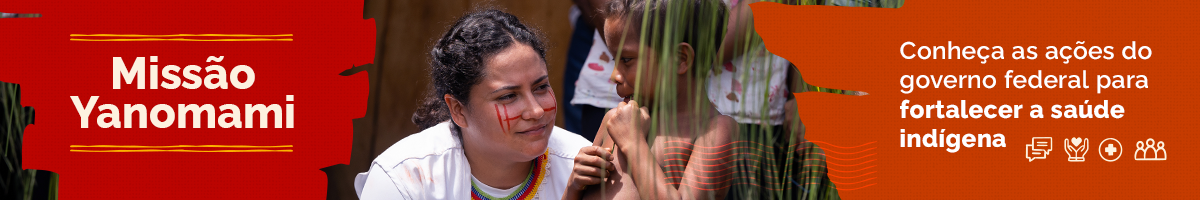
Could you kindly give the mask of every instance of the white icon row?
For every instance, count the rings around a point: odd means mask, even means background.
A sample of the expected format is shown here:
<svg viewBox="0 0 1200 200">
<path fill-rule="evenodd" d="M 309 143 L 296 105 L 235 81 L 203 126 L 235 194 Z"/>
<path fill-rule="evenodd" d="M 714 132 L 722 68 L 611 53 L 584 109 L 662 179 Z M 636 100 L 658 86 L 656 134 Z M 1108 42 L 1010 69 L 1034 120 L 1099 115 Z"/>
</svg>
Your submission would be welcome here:
<svg viewBox="0 0 1200 200">
<path fill-rule="evenodd" d="M 1167 159 L 1167 155 L 1165 147 L 1165 142 L 1161 141 L 1155 142 L 1154 138 L 1150 138 L 1145 141 L 1138 141 L 1134 159 L 1138 161 L 1163 161 Z M 1046 159 L 1053 147 L 1053 137 L 1033 137 L 1031 143 L 1026 145 L 1026 152 L 1025 157 L 1031 162 L 1037 159 Z M 1088 138 L 1073 137 L 1068 139 L 1063 140 L 1069 162 L 1083 162 L 1087 160 L 1085 156 L 1089 149 L 1090 143 Z M 1107 138 L 1098 145 L 1098 153 L 1102 159 L 1108 162 L 1113 162 L 1119 159 L 1123 153 L 1123 147 L 1119 141 L 1113 138 Z"/>
</svg>

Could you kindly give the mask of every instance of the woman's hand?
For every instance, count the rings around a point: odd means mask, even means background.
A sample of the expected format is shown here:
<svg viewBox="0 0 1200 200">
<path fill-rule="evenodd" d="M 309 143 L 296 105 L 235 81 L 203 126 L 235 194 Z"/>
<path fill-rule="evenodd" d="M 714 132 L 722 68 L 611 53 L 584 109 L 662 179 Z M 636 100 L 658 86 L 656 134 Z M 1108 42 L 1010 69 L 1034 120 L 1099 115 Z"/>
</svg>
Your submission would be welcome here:
<svg viewBox="0 0 1200 200">
<path fill-rule="evenodd" d="M 645 134 L 649 128 L 650 117 L 646 108 L 640 107 L 636 101 L 631 100 L 627 102 L 622 102 L 615 108 L 608 111 L 605 117 L 606 124 L 604 124 L 608 130 L 608 132 L 618 146 L 627 145 L 636 145 L 645 140 Z"/>
<path fill-rule="evenodd" d="M 610 152 L 612 150 L 607 148 L 602 148 L 598 146 L 587 146 L 580 149 L 574 160 L 574 166 L 568 184 L 567 192 L 563 199 L 580 199 L 579 195 L 587 186 L 600 184 L 613 172 L 615 172 L 615 166 L 612 162 L 613 157 Z"/>
</svg>

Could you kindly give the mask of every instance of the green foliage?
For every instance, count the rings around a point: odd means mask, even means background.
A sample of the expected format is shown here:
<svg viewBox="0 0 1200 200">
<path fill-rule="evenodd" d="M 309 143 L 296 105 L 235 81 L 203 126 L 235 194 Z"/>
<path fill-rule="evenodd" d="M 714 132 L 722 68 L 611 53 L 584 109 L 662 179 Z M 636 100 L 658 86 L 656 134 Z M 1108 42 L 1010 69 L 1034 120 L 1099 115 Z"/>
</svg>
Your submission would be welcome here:
<svg viewBox="0 0 1200 200">
<path fill-rule="evenodd" d="M 26 126 L 34 123 L 34 109 L 30 107 L 21 107 L 20 102 L 20 85 L 0 82 L 0 112 L 3 116 L 3 120 L 0 120 L 0 127 L 4 132 L 4 142 L 0 144 L 1 158 L 4 162 L 3 173 L 0 173 L 0 196 L 4 199 L 18 199 L 29 200 L 37 196 L 43 196 L 49 199 L 57 199 L 57 185 L 58 175 L 51 172 L 28 169 L 22 169 L 21 160 L 22 156 L 21 149 L 23 134 Z M 48 192 L 43 195 L 35 195 L 39 188 Z M 38 175 L 51 177 L 38 181 Z"/>
<path fill-rule="evenodd" d="M 715 18 L 720 7 L 713 1 L 704 1 L 694 4 L 689 0 L 671 0 L 663 1 L 645 0 L 646 10 L 639 19 L 641 27 L 636 29 L 641 45 L 639 58 L 653 57 L 656 63 L 636 62 L 637 77 L 642 77 L 644 72 L 654 72 L 653 96 L 654 101 L 648 107 L 651 114 L 650 127 L 646 140 L 652 145 L 656 136 L 683 130 L 703 130 L 709 125 L 694 116 L 690 121 L 682 121 L 680 114 L 685 113 L 704 117 L 708 100 L 707 79 L 722 72 L 719 66 L 726 62 L 725 52 L 729 51 L 741 58 L 735 66 L 740 66 L 738 70 L 770 70 L 776 63 L 763 44 L 762 38 L 754 31 L 752 19 L 741 19 L 745 29 L 729 28 L 742 33 L 726 32 L 726 27 L 715 24 L 727 22 L 730 18 Z M 828 177 L 824 153 L 820 148 L 804 139 L 804 125 L 797 119 L 787 122 L 790 126 L 771 125 L 767 123 L 771 112 L 756 112 L 762 116 L 747 116 L 760 119 L 764 124 L 741 124 L 735 141 L 733 184 L 729 189 L 734 198 L 765 199 L 840 199 L 837 188 Z M 742 73 L 738 80 L 762 80 L 772 78 L 771 74 L 789 73 L 788 92 L 822 92 L 851 95 L 866 95 L 861 92 L 820 87 L 806 84 L 793 66 L 788 71 L 759 73 Z M 905 0 L 779 0 L 774 2 L 796 5 L 828 5 L 860 7 L 900 8 Z M 694 48 L 695 63 L 687 77 L 692 82 L 684 82 L 676 72 L 679 59 L 677 45 L 686 41 Z M 746 108 L 748 101 L 741 101 L 742 110 L 781 110 L 785 108 L 771 108 L 768 103 L 757 104 L 758 108 Z M 737 37 L 732 44 L 720 40 L 697 39 L 692 37 L 715 37 L 727 33 L 726 37 Z M 643 102 L 642 91 L 647 89 L 636 83 L 632 99 Z M 825 67 L 821 66 L 806 66 L 802 63 L 788 63 L 800 67 Z M 765 95 L 761 99 L 769 99 L 768 92 L 753 93 Z M 673 154 L 678 159 L 685 159 L 682 154 Z M 726 9 L 727 15 L 738 8 Z M 615 55 L 623 55 L 619 47 Z M 769 90 L 774 88 L 761 87 L 756 89 Z M 626 38 L 608 38 L 623 41 Z M 680 108 L 682 104 L 692 108 Z M 784 112 L 792 115 L 797 111 Z"/>
</svg>

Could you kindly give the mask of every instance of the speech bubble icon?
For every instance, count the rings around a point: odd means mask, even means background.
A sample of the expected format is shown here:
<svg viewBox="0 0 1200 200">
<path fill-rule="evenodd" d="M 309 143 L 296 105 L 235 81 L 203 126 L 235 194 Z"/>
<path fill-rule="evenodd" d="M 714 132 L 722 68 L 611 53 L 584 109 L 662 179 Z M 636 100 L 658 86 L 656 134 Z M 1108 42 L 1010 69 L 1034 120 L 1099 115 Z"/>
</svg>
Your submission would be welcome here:
<svg viewBox="0 0 1200 200">
<path fill-rule="evenodd" d="M 1032 138 L 1032 142 L 1034 149 L 1035 150 L 1039 150 L 1043 151 L 1048 154 L 1052 149 L 1053 140 L 1052 137 L 1034 137 Z"/>
<path fill-rule="evenodd" d="M 1031 162 L 1036 159 L 1044 159 L 1045 157 L 1044 152 L 1040 150 L 1036 149 L 1035 150 L 1034 144 L 1027 144 L 1026 147 L 1026 152 L 1025 157 Z"/>
<path fill-rule="evenodd" d="M 1053 137 L 1032 137 L 1032 144 L 1026 144 L 1026 157 L 1031 162 L 1036 159 L 1045 159 L 1048 155 L 1052 149 Z"/>
</svg>

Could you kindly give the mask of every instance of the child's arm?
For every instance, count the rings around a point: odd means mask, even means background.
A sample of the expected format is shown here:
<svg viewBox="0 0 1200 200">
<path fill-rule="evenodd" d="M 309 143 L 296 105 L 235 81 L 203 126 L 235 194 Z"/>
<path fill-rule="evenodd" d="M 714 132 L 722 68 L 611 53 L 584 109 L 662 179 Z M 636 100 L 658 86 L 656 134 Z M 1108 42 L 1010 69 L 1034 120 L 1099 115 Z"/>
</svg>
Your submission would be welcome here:
<svg viewBox="0 0 1200 200">
<path fill-rule="evenodd" d="M 641 199 L 723 199 L 731 183 L 732 173 L 732 136 L 736 131 L 736 123 L 733 119 L 726 116 L 719 116 L 708 126 L 708 130 L 697 138 L 693 146 L 693 151 L 684 170 L 684 176 L 677 187 L 668 182 L 664 172 L 650 148 L 644 136 L 645 128 L 630 128 L 610 129 L 610 131 L 630 131 L 630 133 L 618 133 L 610 132 L 620 147 L 619 151 L 628 156 L 630 174 L 638 190 Z M 623 104 L 616 109 L 614 124 L 628 125 L 638 123 L 644 126 L 646 121 L 638 122 L 620 118 L 632 117 L 648 119 L 634 101 L 627 105 Z"/>
</svg>

